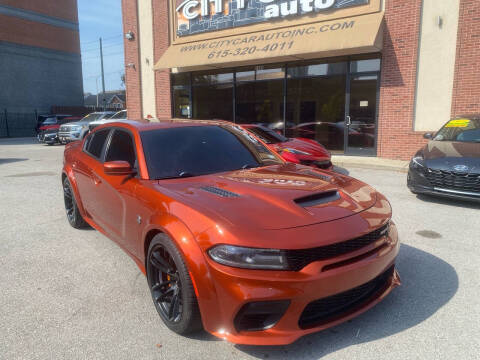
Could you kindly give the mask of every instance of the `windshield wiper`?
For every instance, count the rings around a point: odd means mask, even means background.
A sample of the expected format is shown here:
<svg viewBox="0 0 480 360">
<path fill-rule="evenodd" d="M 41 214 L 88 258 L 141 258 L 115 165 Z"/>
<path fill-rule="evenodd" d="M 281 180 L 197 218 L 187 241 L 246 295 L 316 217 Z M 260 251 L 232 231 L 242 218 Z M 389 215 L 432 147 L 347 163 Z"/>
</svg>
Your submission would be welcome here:
<svg viewBox="0 0 480 360">
<path fill-rule="evenodd" d="M 183 171 L 178 174 L 179 175 L 169 177 L 165 177 L 157 179 L 158 180 L 176 179 L 181 178 L 183 178 L 194 177 L 198 175 L 196 175 L 188 172 Z"/>
</svg>

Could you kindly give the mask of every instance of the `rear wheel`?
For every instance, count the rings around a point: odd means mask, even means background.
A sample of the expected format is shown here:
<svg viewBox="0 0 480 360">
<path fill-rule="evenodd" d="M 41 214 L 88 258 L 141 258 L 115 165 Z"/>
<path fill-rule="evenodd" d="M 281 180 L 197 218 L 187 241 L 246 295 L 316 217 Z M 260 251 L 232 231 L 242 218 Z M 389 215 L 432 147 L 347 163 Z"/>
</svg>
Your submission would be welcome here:
<svg viewBox="0 0 480 360">
<path fill-rule="evenodd" d="M 70 182 L 66 176 L 63 182 L 64 201 L 67 218 L 71 226 L 77 229 L 84 228 L 88 226 L 87 224 L 81 215 L 77 205 L 73 191 Z"/>
<path fill-rule="evenodd" d="M 186 334 L 198 331 L 202 329 L 201 317 L 196 296 L 194 291 L 193 284 L 186 265 L 180 252 L 166 234 L 158 234 L 153 239 L 148 250 L 146 267 L 148 283 L 156 309 L 166 326 L 173 331 L 179 334 Z"/>
</svg>

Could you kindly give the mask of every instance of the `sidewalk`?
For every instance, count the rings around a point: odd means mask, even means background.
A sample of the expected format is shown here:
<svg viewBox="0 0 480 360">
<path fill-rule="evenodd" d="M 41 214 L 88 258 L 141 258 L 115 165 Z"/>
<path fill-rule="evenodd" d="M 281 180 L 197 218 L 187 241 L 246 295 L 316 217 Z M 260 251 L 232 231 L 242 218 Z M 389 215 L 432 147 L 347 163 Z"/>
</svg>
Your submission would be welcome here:
<svg viewBox="0 0 480 360">
<path fill-rule="evenodd" d="M 336 166 L 346 168 L 351 167 L 364 168 L 368 168 L 386 170 L 390 170 L 402 172 L 408 172 L 409 161 L 395 160 L 373 157 L 341 156 L 343 155 L 332 155 L 332 163 Z"/>
</svg>

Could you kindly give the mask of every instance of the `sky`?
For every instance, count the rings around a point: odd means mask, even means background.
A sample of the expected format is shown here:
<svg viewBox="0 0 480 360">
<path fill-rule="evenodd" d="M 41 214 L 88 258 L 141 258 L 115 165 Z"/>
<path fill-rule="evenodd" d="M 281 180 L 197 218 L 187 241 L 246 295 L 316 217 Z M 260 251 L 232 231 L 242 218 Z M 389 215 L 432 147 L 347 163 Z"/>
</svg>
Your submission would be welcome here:
<svg viewBox="0 0 480 360">
<path fill-rule="evenodd" d="M 78 4 L 83 71 L 84 87 L 84 92 L 89 93 L 96 94 L 98 85 L 98 91 L 102 92 L 101 76 L 101 68 L 99 44 L 99 38 L 103 37 L 105 82 L 105 90 L 115 90 L 124 89 L 121 80 L 121 76 L 124 72 L 124 55 L 121 0 L 78 0 Z"/>
</svg>

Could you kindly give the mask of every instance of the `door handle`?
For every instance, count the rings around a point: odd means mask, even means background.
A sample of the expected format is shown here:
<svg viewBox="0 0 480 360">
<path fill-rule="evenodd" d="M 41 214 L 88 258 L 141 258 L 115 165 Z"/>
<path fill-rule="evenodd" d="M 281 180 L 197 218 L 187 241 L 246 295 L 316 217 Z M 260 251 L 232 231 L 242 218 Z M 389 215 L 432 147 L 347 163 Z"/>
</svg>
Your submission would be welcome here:
<svg viewBox="0 0 480 360">
<path fill-rule="evenodd" d="M 351 117 L 350 116 L 346 116 L 346 125 L 349 126 L 351 125 Z"/>
</svg>

